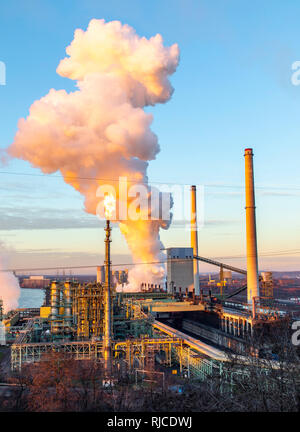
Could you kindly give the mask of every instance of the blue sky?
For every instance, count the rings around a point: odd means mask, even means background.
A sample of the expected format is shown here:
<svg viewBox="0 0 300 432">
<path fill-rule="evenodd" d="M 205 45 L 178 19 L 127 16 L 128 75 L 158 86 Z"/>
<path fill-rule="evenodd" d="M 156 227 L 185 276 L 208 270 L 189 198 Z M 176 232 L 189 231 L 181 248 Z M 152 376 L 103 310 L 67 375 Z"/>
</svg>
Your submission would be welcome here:
<svg viewBox="0 0 300 432">
<path fill-rule="evenodd" d="M 94 0 L 11 0 L 0 4 L 0 60 L 6 63 L 6 86 L 0 86 L 0 147 L 5 148 L 11 143 L 16 132 L 18 119 L 27 115 L 32 102 L 46 94 L 50 88 L 73 90 L 74 83 L 56 74 L 56 68 L 77 27 L 85 29 L 91 19 L 119 20 L 134 27 L 139 35 L 148 37 L 161 33 L 167 46 L 177 42 L 182 53 L 178 70 L 171 79 L 175 92 L 170 102 L 146 109 L 155 115 L 152 128 L 159 138 L 161 152 L 149 167 L 149 179 L 154 182 L 205 185 L 204 201 L 205 213 L 204 226 L 199 233 L 199 250 L 202 255 L 212 257 L 229 257 L 223 260 L 244 267 L 245 242 L 243 179 L 244 175 L 243 149 L 253 146 L 255 157 L 255 176 L 257 188 L 257 219 L 261 269 L 299 269 L 299 255 L 281 251 L 297 250 L 300 238 L 300 175 L 299 164 L 300 123 L 300 87 L 291 84 L 292 63 L 300 59 L 300 30 L 299 25 L 300 5 L 298 1 L 246 1 L 139 0 L 101 2 Z M 52 264 L 93 263 L 102 259 L 103 232 L 97 226 L 97 221 L 83 212 L 83 198 L 56 176 L 42 176 L 25 161 L 9 161 L 0 171 L 0 241 L 12 265 Z M 165 246 L 188 246 L 189 233 L 183 228 L 172 227 L 161 234 Z M 116 262 L 128 253 L 126 243 L 115 228 L 113 250 Z M 211 269 L 203 266 L 203 272 Z"/>
</svg>

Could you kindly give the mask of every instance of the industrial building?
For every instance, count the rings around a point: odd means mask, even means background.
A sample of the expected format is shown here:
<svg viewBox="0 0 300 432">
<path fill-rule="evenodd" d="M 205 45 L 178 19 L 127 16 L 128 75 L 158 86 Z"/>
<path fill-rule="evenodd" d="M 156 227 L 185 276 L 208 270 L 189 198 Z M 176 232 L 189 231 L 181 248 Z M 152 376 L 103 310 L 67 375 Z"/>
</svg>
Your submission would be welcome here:
<svg viewBox="0 0 300 432">
<path fill-rule="evenodd" d="M 22 288 L 46 288 L 50 283 L 50 279 L 43 276 L 29 276 L 29 278 L 22 278 L 20 282 L 21 289 Z"/>
<path fill-rule="evenodd" d="M 97 279 L 90 283 L 81 283 L 74 281 L 52 281 L 44 305 L 39 309 L 20 309 L 5 317 L 4 323 L 11 348 L 11 367 L 13 371 L 21 368 L 24 363 L 39 361 L 46 352 L 61 351 L 77 359 L 96 359 L 101 362 L 108 376 L 117 365 L 125 365 L 126 370 L 153 368 L 158 354 L 166 367 L 177 365 L 180 371 L 187 370 L 187 376 L 203 379 L 211 373 L 224 374 L 228 360 L 227 351 L 238 354 L 237 370 L 241 371 L 246 361 L 245 350 L 255 333 L 284 319 L 286 314 L 273 298 L 271 273 L 258 274 L 254 182 L 252 149 L 245 149 L 246 234 L 247 246 L 247 271 L 199 255 L 197 233 L 196 186 L 191 186 L 191 247 L 167 248 L 167 287 L 146 282 L 141 287 L 141 291 L 133 293 L 116 292 L 116 283 L 126 283 L 128 270 L 112 272 L 110 251 L 111 235 L 110 219 L 106 219 L 105 258 L 104 266 L 97 267 Z M 210 289 L 205 295 L 200 285 L 198 264 L 200 260 L 220 268 L 219 292 L 213 294 Z M 225 293 L 225 280 L 231 278 L 234 272 L 242 274 L 248 282 L 231 293 Z M 235 301 L 234 296 L 242 292 L 247 292 L 247 302 Z"/>
<path fill-rule="evenodd" d="M 166 248 L 167 254 L 167 288 L 168 292 L 173 294 L 176 292 L 180 293 L 187 292 L 192 292 L 194 287 L 193 262 L 193 248 Z"/>
</svg>

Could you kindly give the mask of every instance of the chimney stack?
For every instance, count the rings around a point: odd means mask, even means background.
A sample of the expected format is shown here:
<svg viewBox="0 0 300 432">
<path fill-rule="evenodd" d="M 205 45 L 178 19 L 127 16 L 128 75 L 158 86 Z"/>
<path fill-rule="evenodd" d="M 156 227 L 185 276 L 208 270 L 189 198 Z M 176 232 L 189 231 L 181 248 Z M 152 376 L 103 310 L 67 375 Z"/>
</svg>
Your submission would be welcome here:
<svg viewBox="0 0 300 432">
<path fill-rule="evenodd" d="M 110 221 L 106 219 L 106 226 L 105 230 L 106 234 L 105 243 L 105 299 L 104 322 L 104 336 L 103 340 L 104 356 L 104 365 L 106 373 L 110 375 L 112 367 L 111 350 L 112 331 L 111 333 L 112 325 L 112 316 L 111 293 L 111 263 L 110 254 L 111 232 Z"/>
<path fill-rule="evenodd" d="M 191 246 L 193 249 L 193 254 L 194 256 L 198 256 L 198 243 L 197 222 L 197 218 L 196 195 L 196 186 L 194 185 L 192 186 L 191 187 Z M 199 278 L 199 271 L 198 260 L 194 259 L 193 260 L 193 265 L 194 285 L 195 295 L 198 296 L 200 295 Z"/>
<path fill-rule="evenodd" d="M 256 228 L 255 205 L 254 179 L 253 162 L 253 152 L 251 148 L 247 148 L 245 151 L 245 177 L 246 217 L 246 232 L 247 254 L 247 300 L 249 305 L 252 305 L 253 298 L 259 297 L 259 286 L 258 269 L 257 246 Z"/>
</svg>

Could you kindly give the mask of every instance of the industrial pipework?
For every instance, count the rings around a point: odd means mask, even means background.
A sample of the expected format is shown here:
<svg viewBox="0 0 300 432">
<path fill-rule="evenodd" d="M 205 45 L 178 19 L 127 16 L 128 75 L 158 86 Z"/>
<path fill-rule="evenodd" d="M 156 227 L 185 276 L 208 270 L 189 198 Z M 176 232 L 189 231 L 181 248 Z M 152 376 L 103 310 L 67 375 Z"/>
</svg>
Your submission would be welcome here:
<svg viewBox="0 0 300 432">
<path fill-rule="evenodd" d="M 104 361 L 105 371 L 109 373 L 111 370 L 111 341 L 112 337 L 111 326 L 112 321 L 111 292 L 111 265 L 110 254 L 111 232 L 110 221 L 106 219 L 106 226 L 105 230 L 106 234 L 105 243 L 105 293 L 104 332 L 104 339 L 103 343 L 104 353 Z"/>
<path fill-rule="evenodd" d="M 254 305 L 256 300 L 260 296 L 259 289 L 258 264 L 257 251 L 256 221 L 255 212 L 255 200 L 254 181 L 253 158 L 253 152 L 251 148 L 247 148 L 245 151 L 245 178 L 246 218 L 246 232 L 247 254 L 247 301 L 249 305 L 253 303 L 253 315 L 255 315 Z"/>
<path fill-rule="evenodd" d="M 71 286 L 69 281 L 66 281 L 64 285 L 65 306 L 64 309 L 64 315 L 65 329 L 70 336 L 71 336 L 71 329 L 73 322 L 72 305 Z"/>
<path fill-rule="evenodd" d="M 60 296 L 60 292 L 58 287 L 56 281 L 53 281 L 51 285 L 51 314 L 50 318 L 51 320 L 51 332 L 54 334 L 59 332 L 58 323 L 59 316 Z"/>
<path fill-rule="evenodd" d="M 194 291 L 196 296 L 200 296 L 199 275 L 199 269 L 198 260 L 194 257 L 198 257 L 198 244 L 197 221 L 197 217 L 196 194 L 196 187 L 194 184 L 191 188 L 191 246 L 193 249 L 193 257 L 194 255 L 193 264 Z"/>
</svg>

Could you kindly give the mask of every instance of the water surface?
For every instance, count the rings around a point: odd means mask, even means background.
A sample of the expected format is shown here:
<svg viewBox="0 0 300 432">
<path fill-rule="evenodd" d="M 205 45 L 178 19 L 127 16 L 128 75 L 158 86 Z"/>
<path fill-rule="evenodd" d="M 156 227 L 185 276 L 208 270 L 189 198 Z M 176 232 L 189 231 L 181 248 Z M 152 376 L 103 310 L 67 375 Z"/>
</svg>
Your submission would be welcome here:
<svg viewBox="0 0 300 432">
<path fill-rule="evenodd" d="M 36 308 L 42 306 L 44 299 L 44 290 L 42 289 L 21 289 L 21 295 L 19 299 L 19 308 Z"/>
</svg>

